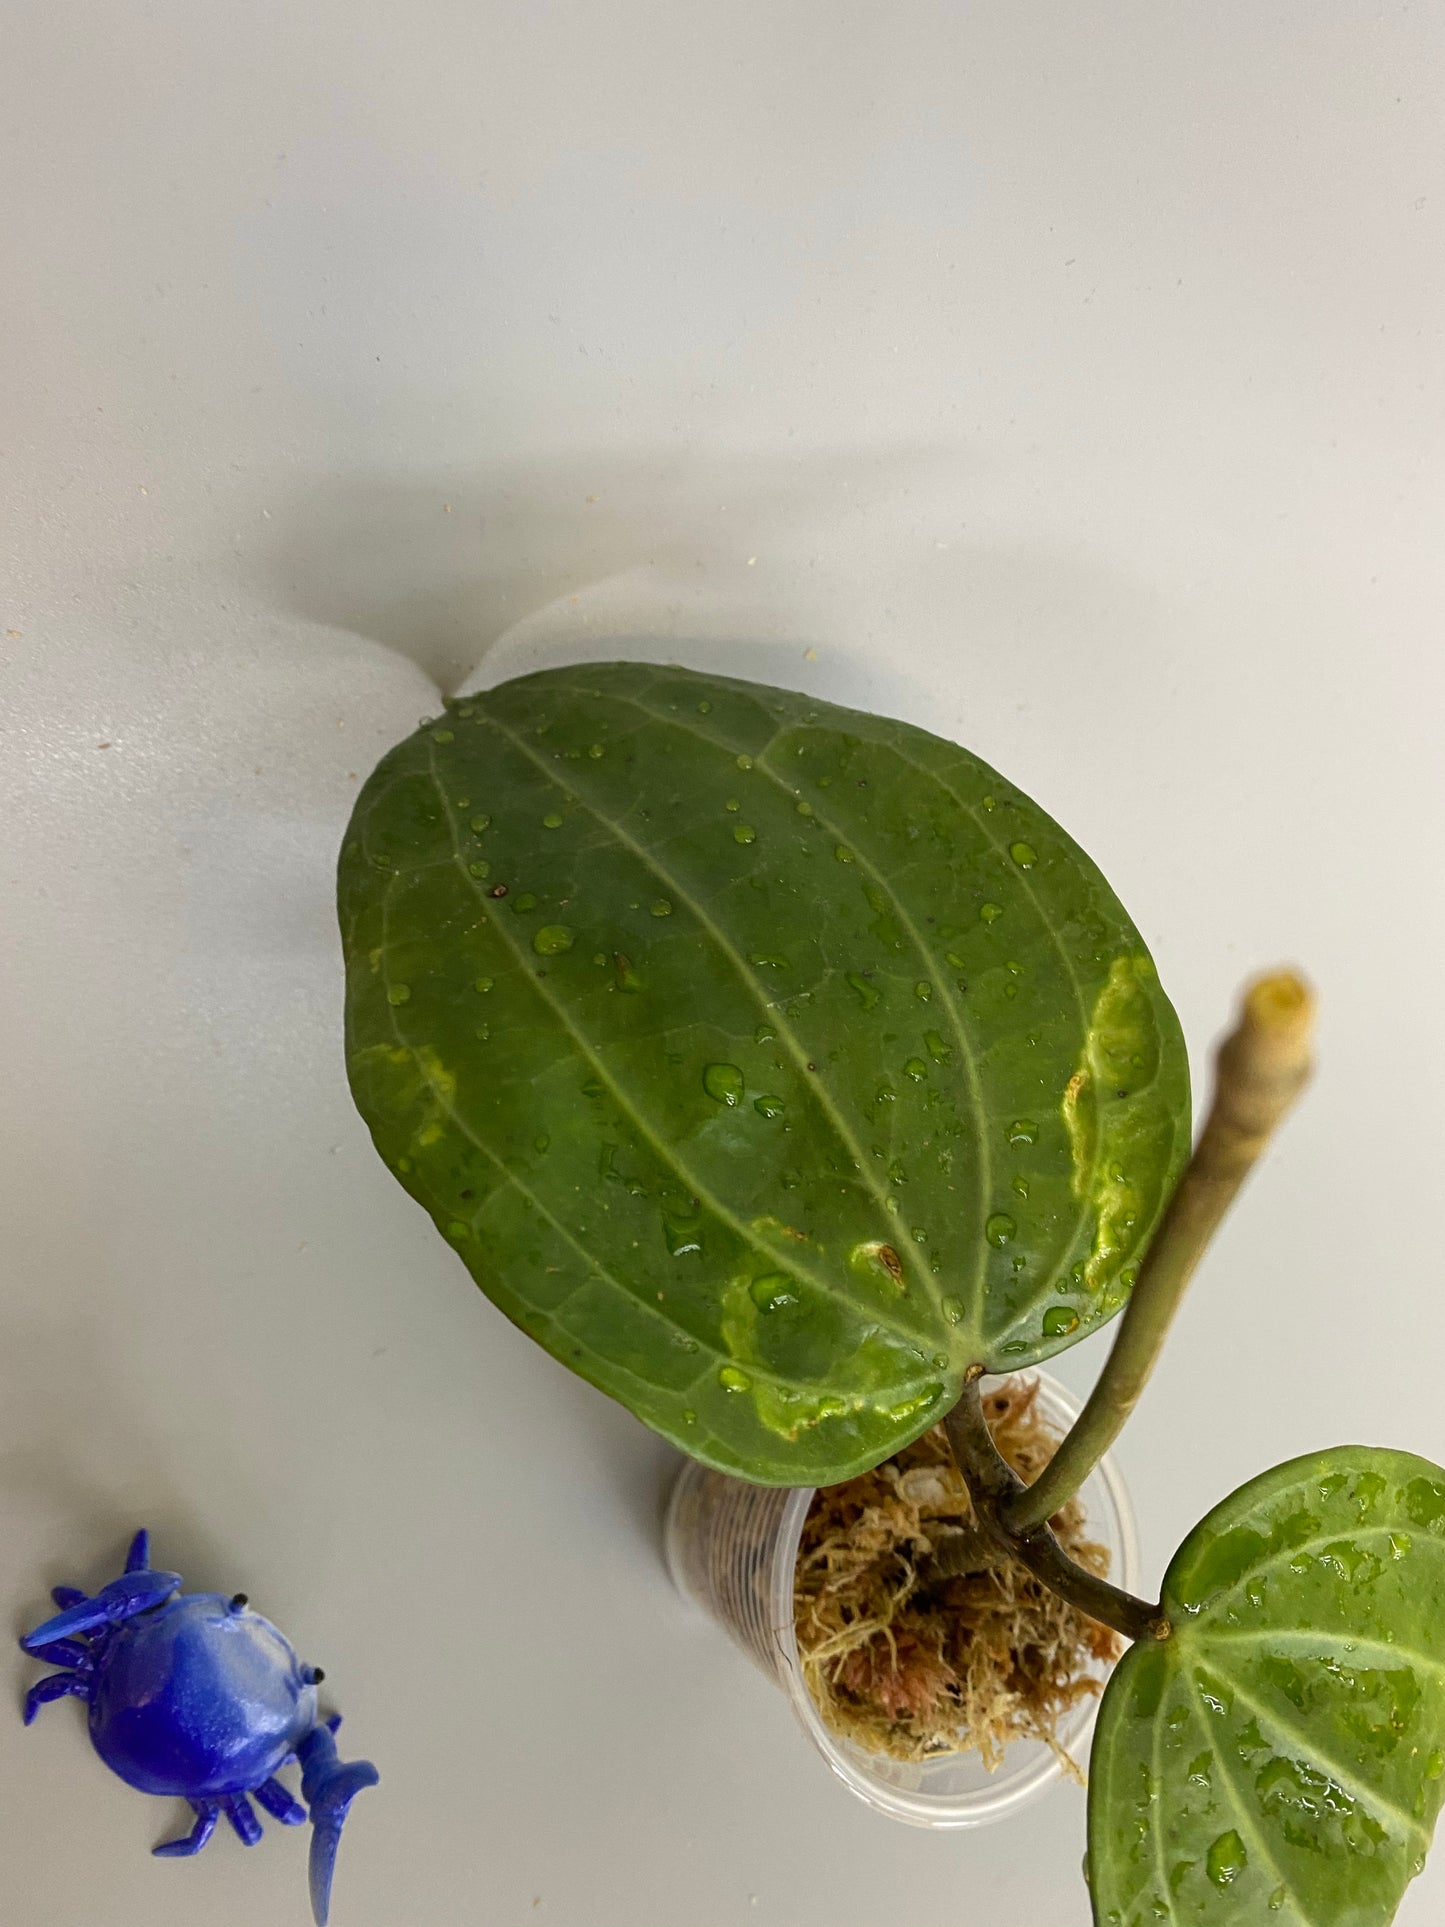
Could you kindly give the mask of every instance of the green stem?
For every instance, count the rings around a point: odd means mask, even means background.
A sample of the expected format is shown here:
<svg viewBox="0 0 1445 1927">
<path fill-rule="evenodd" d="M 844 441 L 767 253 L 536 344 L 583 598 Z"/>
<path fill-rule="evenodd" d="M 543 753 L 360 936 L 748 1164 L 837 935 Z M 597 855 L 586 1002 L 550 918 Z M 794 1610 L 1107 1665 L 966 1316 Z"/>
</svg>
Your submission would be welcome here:
<svg viewBox="0 0 1445 1927">
<path fill-rule="evenodd" d="M 1001 1515 L 1009 1502 L 1026 1489 L 996 1448 L 983 1414 L 979 1385 L 982 1369 L 976 1368 L 959 1401 L 944 1423 L 949 1443 L 968 1487 L 977 1519 L 989 1538 L 1041 1580 L 1050 1590 L 1092 1618 L 1134 1640 L 1167 1638 L 1172 1630 L 1159 1605 L 1144 1602 L 1084 1569 L 1067 1555 L 1046 1523 L 1020 1534 L 1005 1526 Z"/>
<path fill-rule="evenodd" d="M 1314 998 L 1298 977 L 1283 973 L 1259 979 L 1247 989 L 1239 1022 L 1217 1052 L 1215 1093 L 1204 1129 L 1144 1259 L 1113 1346 L 1090 1398 L 1039 1479 L 1004 1504 L 1000 1520 L 1011 1533 L 1025 1536 L 1053 1516 L 1071 1498 L 1113 1442 L 1143 1392 L 1192 1273 L 1239 1188 L 1309 1075 Z"/>
</svg>

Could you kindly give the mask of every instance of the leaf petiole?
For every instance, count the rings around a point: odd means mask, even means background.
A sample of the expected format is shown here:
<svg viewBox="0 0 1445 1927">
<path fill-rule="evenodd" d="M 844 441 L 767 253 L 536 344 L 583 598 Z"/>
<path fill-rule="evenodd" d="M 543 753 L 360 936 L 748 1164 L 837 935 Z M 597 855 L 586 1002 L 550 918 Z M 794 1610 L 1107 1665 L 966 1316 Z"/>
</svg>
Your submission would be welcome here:
<svg viewBox="0 0 1445 1927">
<path fill-rule="evenodd" d="M 984 1368 L 974 1367 L 960 1399 L 944 1422 L 951 1449 L 968 1485 L 977 1518 L 989 1537 L 1061 1598 L 1133 1641 L 1167 1639 L 1172 1629 L 1160 1606 L 1146 1603 L 1084 1569 L 1065 1553 L 1047 1522 L 1020 1533 L 1009 1528 L 1002 1517 L 1007 1504 L 1027 1489 L 996 1448 L 984 1417 L 979 1385 Z"/>
</svg>

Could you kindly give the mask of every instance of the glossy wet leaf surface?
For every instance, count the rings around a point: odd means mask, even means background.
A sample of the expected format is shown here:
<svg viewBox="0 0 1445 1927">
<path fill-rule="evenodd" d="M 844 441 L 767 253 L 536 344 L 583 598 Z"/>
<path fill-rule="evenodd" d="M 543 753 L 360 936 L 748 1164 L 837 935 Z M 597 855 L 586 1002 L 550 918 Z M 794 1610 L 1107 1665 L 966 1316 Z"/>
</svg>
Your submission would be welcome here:
<svg viewBox="0 0 1445 1927">
<path fill-rule="evenodd" d="M 1445 1789 L 1445 1470 L 1405 1453 L 1346 1446 L 1276 1468 L 1225 1500 L 1186 1540 L 1167 1572 L 1162 1602 L 1176 1629 L 1172 1640 L 1131 1648 L 1108 1685 L 1096 1732 L 1089 1784 L 1090 1878 L 1098 1927 L 1141 1927 L 1154 1922 L 1226 1927 L 1384 1927 L 1425 1857 Z"/>
<path fill-rule="evenodd" d="M 341 860 L 339 901 L 347 964 L 347 1049 L 352 1088 L 383 1156 L 500 1307 L 556 1355 L 700 1458 L 765 1481 L 822 1484 L 871 1466 L 943 1415 L 973 1360 L 1009 1370 L 1061 1350 L 1117 1310 L 1188 1145 L 1187 1067 L 1177 1023 L 1138 934 L 1097 869 L 1041 810 L 967 752 L 917 729 L 771 689 L 651 666 L 613 664 L 543 672 L 458 703 L 387 756 L 360 795 Z"/>
</svg>

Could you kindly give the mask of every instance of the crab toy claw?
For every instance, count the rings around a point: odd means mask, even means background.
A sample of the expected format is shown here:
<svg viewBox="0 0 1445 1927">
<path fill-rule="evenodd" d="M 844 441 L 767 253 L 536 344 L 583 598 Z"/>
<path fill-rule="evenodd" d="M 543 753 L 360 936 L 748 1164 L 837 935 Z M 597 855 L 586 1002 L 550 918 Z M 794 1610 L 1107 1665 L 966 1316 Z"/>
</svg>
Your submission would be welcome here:
<svg viewBox="0 0 1445 1927">
<path fill-rule="evenodd" d="M 309 1861 L 310 1896 L 316 1927 L 327 1927 L 331 1886 L 342 1827 L 352 1801 L 358 1792 L 379 1783 L 379 1774 L 370 1761 L 341 1762 L 331 1727 L 322 1723 L 301 1742 L 297 1751 L 302 1770 L 302 1795 L 308 1807 L 313 1830 Z"/>
<path fill-rule="evenodd" d="M 149 1569 L 149 1534 L 142 1529 L 133 1539 L 123 1575 L 102 1588 L 93 1598 L 69 1588 L 57 1589 L 55 1599 L 64 1609 L 20 1640 L 21 1648 L 32 1657 L 45 1657 L 45 1649 L 82 1636 L 93 1636 L 162 1605 L 181 1589 L 182 1580 L 178 1574 Z"/>
</svg>

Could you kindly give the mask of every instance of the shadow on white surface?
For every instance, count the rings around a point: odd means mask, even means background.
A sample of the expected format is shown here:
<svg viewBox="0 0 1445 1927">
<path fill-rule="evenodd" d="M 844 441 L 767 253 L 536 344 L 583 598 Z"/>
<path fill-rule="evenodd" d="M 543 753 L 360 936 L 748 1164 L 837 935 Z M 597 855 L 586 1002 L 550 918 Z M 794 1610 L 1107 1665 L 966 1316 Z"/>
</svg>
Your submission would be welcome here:
<svg viewBox="0 0 1445 1927">
<path fill-rule="evenodd" d="M 921 446 L 873 449 L 699 454 L 679 447 L 620 456 L 614 451 L 415 476 L 318 481 L 269 513 L 280 531 L 253 564 L 258 592 L 289 613 L 377 640 L 414 661 L 446 694 L 455 690 L 503 636 L 548 608 L 577 609 L 602 586 L 644 574 L 650 579 L 651 620 L 633 621 L 644 633 L 671 628 L 670 611 L 705 584 L 710 608 L 722 628 L 774 634 L 807 599 L 805 577 L 862 522 L 912 513 L 957 491 L 961 468 L 956 448 Z M 776 572 L 781 564 L 795 578 L 781 597 Z"/>
<path fill-rule="evenodd" d="M 138 1526 L 150 1527 L 161 1567 L 182 1572 L 192 1589 L 203 1589 L 227 1564 L 223 1545 L 185 1496 L 163 1441 L 117 1393 L 101 1330 L 16 1318 L 0 1323 L 0 1357 L 7 1361 L 0 1383 L 6 1418 L 6 1443 L 0 1447 L 0 1498 L 9 1509 L 42 1517 L 61 1537 L 46 1569 L 17 1579 L 11 1593 L 12 1628 L 17 1638 L 49 1613 L 48 1592 L 53 1585 L 79 1585 L 92 1592 L 121 1572 L 130 1538 Z M 102 1464 L 114 1470 L 110 1481 L 99 1474 Z"/>
</svg>

